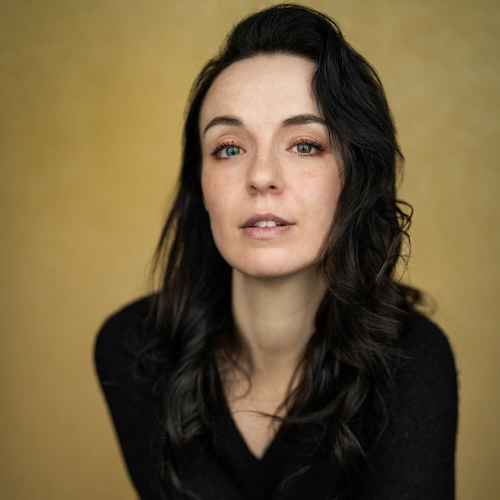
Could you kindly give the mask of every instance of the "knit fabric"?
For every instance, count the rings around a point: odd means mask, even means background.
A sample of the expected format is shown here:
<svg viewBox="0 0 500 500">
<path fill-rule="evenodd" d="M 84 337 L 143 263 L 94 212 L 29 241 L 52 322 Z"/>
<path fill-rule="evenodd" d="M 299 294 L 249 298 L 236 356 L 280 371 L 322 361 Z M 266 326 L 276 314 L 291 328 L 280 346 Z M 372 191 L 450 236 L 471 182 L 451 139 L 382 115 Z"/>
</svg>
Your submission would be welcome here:
<svg viewBox="0 0 500 500">
<path fill-rule="evenodd" d="M 455 365 L 448 341 L 439 328 L 422 315 L 414 312 L 401 340 L 402 356 L 395 373 L 395 382 L 388 423 L 379 441 L 368 457 L 369 464 L 364 473 L 354 479 L 352 492 L 343 498 L 375 500 L 452 500 L 454 496 L 454 461 L 457 418 L 457 389 Z M 292 428 L 285 432 L 279 432 L 261 460 L 252 455 L 235 425 L 226 406 L 220 413 L 213 416 L 212 433 L 192 440 L 186 453 L 176 461 L 176 469 L 184 485 L 202 500 L 333 500 L 345 487 L 342 471 L 327 447 L 317 441 L 317 430 L 313 425 Z M 154 391 L 155 379 L 137 376 L 135 361 L 140 339 L 147 335 L 156 335 L 154 328 L 145 326 L 150 307 L 150 297 L 129 305 L 108 319 L 98 334 L 95 350 L 95 361 L 98 374 L 131 479 L 141 499 L 146 500 L 160 498 L 153 487 L 160 459 L 155 447 L 161 403 Z M 371 416 L 368 411 L 361 418 L 369 426 Z M 305 464 L 310 466 L 304 473 L 293 475 Z M 172 492 L 168 498 L 177 498 Z"/>
</svg>

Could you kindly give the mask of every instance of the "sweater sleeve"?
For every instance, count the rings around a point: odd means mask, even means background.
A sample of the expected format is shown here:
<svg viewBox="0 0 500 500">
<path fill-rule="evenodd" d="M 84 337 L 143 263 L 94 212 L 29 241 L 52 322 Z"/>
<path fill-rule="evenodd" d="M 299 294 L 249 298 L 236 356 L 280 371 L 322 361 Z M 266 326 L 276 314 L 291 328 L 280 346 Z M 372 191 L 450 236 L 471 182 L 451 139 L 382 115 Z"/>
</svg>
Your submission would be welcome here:
<svg viewBox="0 0 500 500">
<path fill-rule="evenodd" d="M 142 499 L 155 498 L 151 490 L 154 473 L 153 453 L 151 451 L 151 443 L 156 416 L 159 405 L 154 395 L 152 384 L 137 375 L 135 368 L 137 334 L 142 331 L 149 309 L 148 299 L 144 299 L 128 306 L 111 317 L 106 321 L 97 336 L 95 347 L 95 363 L 98 376 L 130 476 Z"/>
<path fill-rule="evenodd" d="M 454 500 L 454 463 L 457 422 L 457 378 L 453 355 L 445 335 L 432 323 L 422 316 L 416 314 L 402 342 L 403 354 L 395 375 L 395 397 L 390 410 L 390 421 L 372 455 L 371 464 L 371 478 L 362 488 L 362 498 L 373 500 Z"/>
</svg>

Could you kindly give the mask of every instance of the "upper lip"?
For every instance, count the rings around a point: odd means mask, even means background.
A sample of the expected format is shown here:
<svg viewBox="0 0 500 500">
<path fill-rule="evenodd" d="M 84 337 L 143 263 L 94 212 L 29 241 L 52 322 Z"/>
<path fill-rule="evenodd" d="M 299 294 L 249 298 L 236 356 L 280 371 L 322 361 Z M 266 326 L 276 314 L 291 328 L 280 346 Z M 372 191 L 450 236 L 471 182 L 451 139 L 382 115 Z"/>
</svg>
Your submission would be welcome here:
<svg viewBox="0 0 500 500">
<path fill-rule="evenodd" d="M 291 225 L 291 223 L 283 218 L 271 213 L 267 213 L 263 214 L 256 214 L 252 216 L 243 223 L 241 227 L 243 228 L 252 226 L 260 221 L 273 221 L 280 225 Z"/>
</svg>

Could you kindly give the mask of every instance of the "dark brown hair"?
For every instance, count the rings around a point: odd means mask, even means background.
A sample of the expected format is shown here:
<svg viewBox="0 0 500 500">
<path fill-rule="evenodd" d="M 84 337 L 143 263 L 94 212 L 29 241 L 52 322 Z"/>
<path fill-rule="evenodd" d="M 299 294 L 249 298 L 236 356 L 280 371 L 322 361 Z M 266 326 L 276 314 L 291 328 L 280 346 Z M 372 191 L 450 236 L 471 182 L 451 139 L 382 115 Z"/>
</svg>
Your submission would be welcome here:
<svg viewBox="0 0 500 500">
<path fill-rule="evenodd" d="M 375 436 L 383 426 L 392 363 L 396 356 L 398 339 L 410 306 L 420 298 L 418 292 L 400 285 L 394 278 L 395 265 L 402 256 L 402 246 L 412 211 L 396 200 L 396 179 L 402 158 L 396 139 L 395 130 L 382 86 L 373 68 L 345 40 L 335 22 L 317 11 L 296 5 L 284 4 L 265 9 L 245 19 L 234 28 L 220 54 L 205 66 L 193 86 L 184 131 L 184 154 L 178 193 L 163 230 L 156 254 L 156 265 L 162 276 L 161 290 L 157 296 L 156 311 L 161 342 L 153 347 L 162 367 L 161 386 L 165 415 L 161 432 L 166 467 L 164 476 L 180 491 L 184 491 L 175 473 L 174 453 L 180 452 L 193 437 L 210 429 L 212 412 L 218 403 L 215 351 L 220 339 L 233 333 L 230 298 L 231 271 L 215 247 L 203 202 L 200 182 L 201 150 L 198 122 L 205 95 L 217 76 L 234 62 L 260 54 L 286 53 L 305 57 L 317 64 L 311 88 L 341 159 L 342 190 L 338 203 L 336 215 L 322 251 L 321 270 L 328 288 L 316 317 L 316 331 L 307 346 L 297 387 L 287 398 L 285 424 L 314 422 L 321 424 L 332 451 L 351 476 L 370 444 L 355 420 L 365 404 L 373 404 L 379 411 L 369 435 Z"/>
</svg>

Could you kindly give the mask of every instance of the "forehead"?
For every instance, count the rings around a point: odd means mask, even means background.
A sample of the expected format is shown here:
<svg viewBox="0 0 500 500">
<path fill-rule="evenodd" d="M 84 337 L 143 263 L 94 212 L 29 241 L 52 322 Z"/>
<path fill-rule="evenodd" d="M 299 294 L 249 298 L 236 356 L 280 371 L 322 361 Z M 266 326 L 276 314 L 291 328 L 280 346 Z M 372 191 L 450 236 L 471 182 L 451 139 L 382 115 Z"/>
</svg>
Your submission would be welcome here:
<svg viewBox="0 0 500 500">
<path fill-rule="evenodd" d="M 316 64 L 306 58 L 287 54 L 275 54 L 271 55 L 259 55 L 233 63 L 217 77 L 207 93 L 202 106 L 200 118 L 200 127 L 215 116 L 245 113 L 251 115 L 256 112 L 277 113 L 293 115 L 305 112 L 319 114 L 319 110 L 312 93 L 311 83 Z"/>
</svg>

